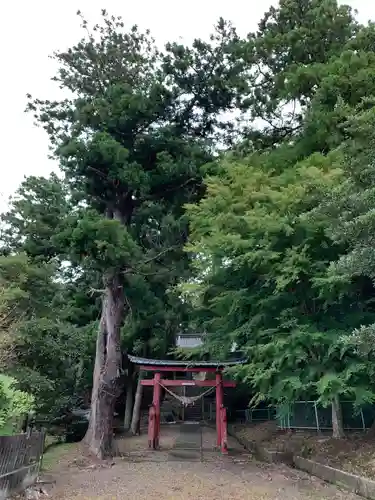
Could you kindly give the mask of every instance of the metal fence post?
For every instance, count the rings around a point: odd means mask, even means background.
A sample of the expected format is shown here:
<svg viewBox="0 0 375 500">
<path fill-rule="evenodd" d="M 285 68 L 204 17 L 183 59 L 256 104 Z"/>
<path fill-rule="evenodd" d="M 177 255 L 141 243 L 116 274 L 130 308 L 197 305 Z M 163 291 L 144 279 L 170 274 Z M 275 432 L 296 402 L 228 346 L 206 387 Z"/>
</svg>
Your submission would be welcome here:
<svg viewBox="0 0 375 500">
<path fill-rule="evenodd" d="M 283 431 L 285 428 L 284 422 L 284 418 L 283 416 L 279 416 L 279 419 L 280 427 Z"/>
<path fill-rule="evenodd" d="M 363 429 L 364 431 L 366 430 L 366 426 L 363 413 L 362 408 L 360 413 L 361 415 L 361 417 Z"/>
<path fill-rule="evenodd" d="M 316 402 L 314 402 L 314 409 L 316 421 L 316 424 L 317 432 L 320 432 L 320 428 L 319 421 L 318 411 Z"/>
</svg>

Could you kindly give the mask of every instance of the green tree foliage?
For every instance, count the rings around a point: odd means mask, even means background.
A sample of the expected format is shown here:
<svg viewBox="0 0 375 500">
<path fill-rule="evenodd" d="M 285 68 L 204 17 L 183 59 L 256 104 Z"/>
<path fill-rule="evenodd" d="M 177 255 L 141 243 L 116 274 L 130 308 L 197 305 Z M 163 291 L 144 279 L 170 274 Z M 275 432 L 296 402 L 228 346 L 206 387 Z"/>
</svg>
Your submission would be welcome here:
<svg viewBox="0 0 375 500">
<path fill-rule="evenodd" d="M 343 167 L 346 174 L 345 182 L 341 183 L 336 189 L 326 195 L 322 202 L 310 215 L 314 219 L 324 220 L 327 227 L 327 233 L 335 244 L 343 246 L 345 250 L 340 254 L 339 258 L 331 263 L 325 280 L 322 284 L 322 289 L 326 291 L 335 287 L 343 290 L 355 282 L 362 281 L 367 284 L 368 290 L 372 290 L 375 276 L 374 253 L 374 186 L 373 166 L 375 146 L 375 138 L 374 131 L 375 117 L 372 97 L 366 97 L 354 110 L 342 127 L 348 138 L 343 146 L 344 162 Z M 350 341 L 361 347 L 361 351 L 366 358 L 368 354 L 373 352 L 373 345 L 375 328 L 373 323 L 369 323 L 363 315 L 362 324 L 355 331 Z M 372 307 L 373 295 L 369 293 L 367 299 L 362 305 L 365 311 Z"/>
<path fill-rule="evenodd" d="M 363 357 L 358 351 L 353 331 L 368 333 L 374 320 L 372 260 L 372 156 L 373 146 L 372 97 L 374 91 L 371 42 L 374 32 L 372 25 L 364 27 L 355 22 L 349 9 L 332 1 L 285 1 L 266 14 L 257 32 L 243 45 L 256 68 L 256 80 L 261 83 L 248 103 L 254 115 L 267 121 L 266 129 L 250 134 L 253 154 L 241 158 L 241 148 L 220 163 L 219 175 L 207 179 L 207 194 L 202 202 L 188 207 L 191 226 L 191 237 L 188 249 L 198 259 L 197 276 L 200 301 L 197 312 L 202 329 L 208 332 L 207 344 L 212 354 L 226 356 L 233 342 L 247 353 L 249 363 L 236 372 L 239 378 L 252 386 L 254 391 L 253 403 L 266 400 L 282 404 L 302 398 L 318 398 L 336 411 L 338 398 L 349 398 L 359 405 L 374 400 L 373 385 L 374 378 L 372 354 L 368 349 Z"/>
<path fill-rule="evenodd" d="M 3 320 L 1 327 L 1 368 L 16 377 L 21 387 L 35 396 L 36 411 L 53 415 L 71 407 L 92 387 L 87 379 L 93 365 L 92 359 L 95 342 L 89 322 L 96 321 L 100 310 L 95 297 L 87 293 L 87 276 L 83 276 L 81 269 L 73 268 L 66 260 L 66 250 L 60 246 L 56 235 L 64 229 L 67 218 L 75 209 L 65 185 L 55 174 L 47 178 L 28 177 L 10 200 L 8 212 L 2 215 L 1 235 L 3 256 L 0 260 L 0 269 L 2 292 L 1 308 Z M 91 286 L 95 285 L 95 275 L 90 274 Z"/>
<path fill-rule="evenodd" d="M 249 108 L 252 119 L 262 119 L 263 129 L 261 134 L 256 130 L 249 136 L 255 139 L 262 139 L 255 145 L 270 146 L 285 139 L 296 135 L 300 129 L 305 111 L 314 95 L 321 79 L 324 66 L 330 59 L 340 55 L 346 43 L 354 38 L 359 28 L 349 7 L 344 5 L 339 6 L 336 0 L 281 0 L 278 7 L 271 6 L 259 23 L 257 32 L 249 34 L 247 41 L 243 43 L 240 52 L 243 58 L 251 64 L 252 83 L 249 94 L 242 104 Z"/>
<path fill-rule="evenodd" d="M 35 404 L 38 411 L 50 413 L 58 411 L 72 403 L 72 399 L 87 385 L 82 372 L 84 364 L 90 368 L 91 363 L 93 339 L 92 332 L 75 326 L 64 320 L 60 312 L 67 307 L 62 284 L 55 280 L 56 267 L 51 264 L 35 264 L 24 253 L 0 257 L 0 280 L 2 320 L 0 329 L 1 339 L 1 369 L 16 378 L 21 389 L 35 396 Z"/>
<path fill-rule="evenodd" d="M 311 394 L 313 385 L 326 373 L 327 367 L 333 367 L 333 358 L 340 357 L 340 332 L 345 333 L 347 326 L 341 327 L 338 315 L 345 304 L 343 300 L 339 308 L 319 296 L 318 282 L 325 277 L 328 265 L 338 254 L 338 250 L 330 244 L 321 227 L 300 216 L 321 199 L 322 194 L 337 184 L 341 177 L 341 168 L 333 168 L 336 158 L 316 155 L 277 176 L 252 168 L 251 163 L 235 164 L 228 160 L 220 177 L 209 180 L 207 196 L 199 205 L 190 207 L 192 237 L 195 242 L 192 251 L 204 251 L 211 259 L 205 261 L 205 281 L 202 285 L 202 305 L 206 310 L 205 326 L 211 333 L 208 341 L 227 352 L 234 341 L 246 349 L 251 361 L 244 369 L 244 377 L 253 383 L 258 392 L 258 399 L 289 400 Z M 356 309 L 348 296 L 347 305 L 352 307 L 352 323 L 361 311 Z M 295 369 L 300 364 L 301 374 Z M 362 292 L 356 288 L 352 294 Z"/>
<path fill-rule="evenodd" d="M 363 308 L 373 288 L 362 279 L 329 294 L 322 289 L 331 264 L 340 254 L 340 247 L 332 245 L 321 222 L 305 217 L 305 212 L 317 205 L 324 195 L 337 186 L 342 179 L 341 158 L 334 155 L 327 156 L 315 155 L 276 176 L 252 167 L 251 162 L 234 163 L 230 159 L 225 163 L 220 176 L 207 180 L 207 197 L 198 205 L 189 207 L 192 231 L 190 251 L 206 255 L 199 272 L 204 278 L 201 283 L 200 321 L 203 329 L 209 333 L 206 347 L 216 356 L 226 357 L 234 341 L 246 354 L 249 362 L 237 371 L 238 377 L 253 387 L 254 395 L 253 404 L 263 401 L 283 404 L 303 398 L 308 399 L 315 398 L 327 405 L 339 396 L 353 400 L 359 405 L 373 400 L 372 382 L 374 374 L 372 368 L 359 357 L 353 344 L 343 339 L 364 321 L 373 321 L 375 310 L 370 306 Z"/>
<path fill-rule="evenodd" d="M 18 334 L 18 327 L 22 322 L 31 318 L 49 313 L 51 303 L 54 299 L 56 288 L 51 282 L 52 268 L 47 265 L 38 266 L 32 265 L 25 253 L 0 257 L 0 365 L 1 370 L 13 365 L 16 357 L 16 344 L 19 339 Z"/>
<path fill-rule="evenodd" d="M 0 233 L 2 244 L 2 250 L 9 253 L 20 251 L 25 253 L 34 260 L 47 261 L 59 255 L 60 251 L 56 246 L 53 238 L 62 222 L 70 211 L 71 207 L 66 186 L 54 173 L 48 178 L 31 176 L 25 179 L 16 193 L 10 200 L 10 210 L 1 216 L 1 229 Z"/>
<path fill-rule="evenodd" d="M 8 376 L 0 375 L 0 431 L 2 434 L 7 433 L 12 433 L 13 428 L 12 423 L 23 418 L 25 414 L 31 412 L 34 408 L 34 400 L 33 396 L 21 390 L 17 389 L 17 380 Z"/>
</svg>

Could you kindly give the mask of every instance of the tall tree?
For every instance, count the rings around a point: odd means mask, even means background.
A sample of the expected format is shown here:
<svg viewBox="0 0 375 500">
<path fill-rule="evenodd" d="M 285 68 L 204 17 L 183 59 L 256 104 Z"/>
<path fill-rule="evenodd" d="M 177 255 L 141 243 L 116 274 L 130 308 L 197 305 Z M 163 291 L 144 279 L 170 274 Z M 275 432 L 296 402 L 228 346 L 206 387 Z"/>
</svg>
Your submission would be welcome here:
<svg viewBox="0 0 375 500">
<path fill-rule="evenodd" d="M 341 53 L 346 43 L 352 40 L 359 28 L 348 5 L 339 5 L 337 0 L 281 0 L 276 8 L 271 6 L 259 23 L 257 32 L 249 34 L 247 41 L 243 43 L 240 53 L 244 59 L 252 64 L 252 83 L 249 94 L 243 104 L 249 108 L 251 117 L 255 120 L 259 119 L 263 125 L 261 133 L 250 124 L 252 131 L 250 137 L 262 140 L 255 145 L 271 146 L 295 135 L 300 131 L 304 114 L 322 78 L 322 69 L 329 60 Z"/>
<path fill-rule="evenodd" d="M 233 342 L 248 354 L 249 362 L 237 371 L 237 375 L 254 389 L 253 404 L 266 401 L 283 405 L 303 398 L 307 399 L 315 398 L 327 405 L 332 404 L 333 416 L 339 415 L 337 402 L 340 397 L 352 397 L 359 405 L 374 399 L 372 388 L 373 370 L 358 357 L 354 345 L 342 340 L 367 317 L 368 322 L 375 316 L 373 307 L 364 311 L 362 306 L 369 291 L 368 284 L 359 281 L 346 288 L 341 296 L 336 292 L 329 297 L 321 293 L 321 285 L 325 280 L 329 264 L 335 260 L 343 249 L 339 246 L 332 246 L 324 231 L 325 223 L 304 217 L 305 212 L 317 205 L 325 193 L 329 193 L 342 180 L 341 155 L 335 152 L 327 157 L 316 155 L 276 175 L 258 167 L 252 167 L 251 161 L 234 162 L 229 159 L 222 164 L 221 176 L 207 179 L 208 193 L 199 204 L 189 207 L 191 223 L 191 251 L 202 256 L 200 321 L 207 332 L 207 346 L 217 357 L 227 355 Z M 342 314 L 345 309 L 345 324 L 342 323 Z M 336 437 L 342 433 L 337 426 Z"/>
<path fill-rule="evenodd" d="M 23 253 L 0 257 L 0 312 L 2 319 L 0 327 L 0 358 L 2 371 L 16 378 L 22 389 L 35 396 L 35 403 L 38 411 L 49 412 L 58 411 L 68 404 L 74 395 L 73 389 L 79 379 L 76 375 L 81 361 L 88 351 L 85 332 L 76 328 L 71 324 L 63 321 L 59 318 L 59 312 L 64 306 L 62 285 L 55 280 L 55 266 L 43 263 L 36 264 Z"/>
<path fill-rule="evenodd" d="M 164 275 L 164 288 L 173 285 L 189 265 L 181 250 L 188 234 L 182 205 L 198 199 L 202 192 L 201 168 L 210 159 L 217 136 L 224 137 L 230 129 L 221 118 L 222 111 L 230 111 L 243 84 L 243 63 L 233 58 L 231 48 L 238 40 L 233 28 L 221 20 L 209 43 L 197 39 L 190 48 L 175 43 L 167 45 L 165 55 L 157 51 L 148 33 L 143 34 L 135 27 L 124 33 L 122 20 L 109 15 L 103 10 L 103 23 L 90 28 L 86 20 L 81 20 L 86 37 L 66 52 L 54 54 L 60 66 L 56 80 L 62 88 L 72 93 L 72 97 L 59 102 L 33 100 L 29 106 L 42 126 L 46 129 L 71 191 L 84 203 L 59 236 L 59 243 L 67 248 L 72 262 L 101 274 L 103 284 L 102 310 L 97 340 L 90 423 L 86 440 L 92 452 L 101 457 L 111 453 L 113 412 L 125 368 L 122 364 L 120 337 L 121 324 L 131 311 L 129 294 L 144 293 L 154 274 Z"/>
<path fill-rule="evenodd" d="M 370 199 L 360 183 L 348 179 L 348 154 L 351 172 L 349 178 L 354 178 L 353 159 L 361 157 L 361 169 L 366 168 L 359 141 L 346 142 L 353 130 L 344 125 L 353 113 L 372 106 L 363 97 L 373 94 L 373 56 L 370 48 L 374 37 L 374 26 L 358 26 L 349 9 L 332 1 L 309 0 L 303 1 L 285 0 L 266 14 L 257 32 L 242 46 L 244 57 L 254 62 L 254 82 L 250 98 L 242 103 L 249 105 L 253 116 L 268 122 L 267 128 L 250 134 L 253 149 L 258 148 L 250 157 L 241 158 L 241 149 L 221 165 L 220 176 L 208 179 L 208 191 L 204 201 L 189 208 L 193 233 L 191 249 L 202 264 L 200 271 L 201 304 L 198 317 L 208 332 L 208 344 L 211 352 L 222 353 L 228 350 L 233 340 L 248 352 L 250 361 L 240 372 L 240 377 L 254 387 L 256 402 L 265 399 L 281 404 L 302 397 L 315 397 L 332 406 L 336 436 L 341 435 L 338 399 L 351 396 L 358 404 L 374 399 L 372 363 L 360 357 L 350 337 L 351 329 L 373 321 L 373 285 L 366 277 L 357 275 L 345 280 L 331 271 L 352 260 L 345 245 L 360 245 L 364 241 L 356 238 L 360 226 L 356 214 L 363 216 L 366 209 L 362 197 Z M 314 211 L 321 201 L 329 212 L 326 218 L 306 216 L 305 212 Z M 336 246 L 332 244 L 332 228 L 340 228 Z M 361 133 L 357 122 L 357 135 Z"/>
<path fill-rule="evenodd" d="M 374 298 L 372 287 L 375 278 L 374 251 L 374 212 L 375 208 L 374 199 L 375 188 L 373 168 L 375 149 L 375 136 L 374 132 L 375 116 L 375 91 L 373 96 L 368 96 L 362 100 L 361 104 L 353 108 L 352 113 L 342 127 L 347 139 L 342 146 L 344 157 L 343 167 L 346 175 L 345 181 L 323 199 L 321 204 L 311 213 L 313 218 L 318 218 L 325 221 L 327 233 L 332 240 L 333 244 L 343 246 L 344 250 L 338 259 L 330 264 L 326 279 L 322 284 L 323 289 L 327 291 L 335 287 L 342 290 L 356 282 L 361 281 L 367 284 L 368 293 L 366 299 L 363 303 L 363 315 L 361 327 L 356 329 L 351 341 L 360 346 L 366 360 L 373 351 L 373 345 L 375 328 L 373 323 L 366 321 L 365 313 L 371 308 Z"/>
<path fill-rule="evenodd" d="M 25 179 L 9 202 L 10 207 L 8 211 L 1 215 L 1 226 L 0 235 L 2 243 L 2 251 L 7 253 L 12 252 L 24 252 L 35 261 L 46 262 L 60 255 L 60 250 L 56 247 L 53 236 L 54 236 L 72 208 L 71 200 L 68 194 L 67 187 L 55 174 L 51 174 L 49 178 L 31 176 Z"/>
<path fill-rule="evenodd" d="M 7 327 L 2 328 L 2 351 L 5 357 L 3 369 L 15 376 L 22 387 L 32 392 L 36 397 L 36 408 L 44 413 L 58 413 L 76 404 L 90 387 L 84 375 L 92 369 L 90 359 L 93 341 L 90 323 L 95 323 L 100 310 L 95 296 L 87 293 L 88 288 L 97 287 L 98 279 L 93 273 L 83 273 L 81 269 L 72 267 L 67 260 L 66 248 L 61 247 L 56 236 L 64 227 L 68 216 L 76 209 L 66 185 L 60 178 L 53 174 L 49 178 L 31 176 L 25 179 L 9 202 L 9 210 L 1 216 L 1 250 L 5 257 L 0 262 L 3 290 L 3 305 L 11 314 L 7 314 Z M 31 309 L 24 297 L 28 297 L 39 306 Z M 13 295 L 16 302 L 9 301 Z"/>
</svg>

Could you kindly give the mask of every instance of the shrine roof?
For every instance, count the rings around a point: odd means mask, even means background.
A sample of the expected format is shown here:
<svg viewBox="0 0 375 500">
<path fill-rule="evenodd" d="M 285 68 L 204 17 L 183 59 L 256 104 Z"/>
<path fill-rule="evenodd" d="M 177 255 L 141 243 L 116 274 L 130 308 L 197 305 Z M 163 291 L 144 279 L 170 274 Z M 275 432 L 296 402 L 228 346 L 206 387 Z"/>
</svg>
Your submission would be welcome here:
<svg viewBox="0 0 375 500">
<path fill-rule="evenodd" d="M 158 360 L 139 357 L 131 355 L 128 355 L 129 360 L 136 365 L 149 366 L 177 367 L 196 368 L 224 368 L 238 365 L 242 365 L 246 363 L 246 359 L 231 360 L 225 361 L 203 361 L 181 360 Z"/>
</svg>

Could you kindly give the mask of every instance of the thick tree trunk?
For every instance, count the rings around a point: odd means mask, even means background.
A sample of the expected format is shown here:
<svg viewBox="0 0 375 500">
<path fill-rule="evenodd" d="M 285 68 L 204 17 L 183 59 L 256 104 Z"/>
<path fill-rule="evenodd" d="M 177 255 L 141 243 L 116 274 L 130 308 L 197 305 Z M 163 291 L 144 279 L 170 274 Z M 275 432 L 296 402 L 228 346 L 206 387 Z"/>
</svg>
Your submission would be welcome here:
<svg viewBox="0 0 375 500">
<path fill-rule="evenodd" d="M 338 397 L 335 397 L 332 402 L 332 414 L 333 438 L 343 438 L 344 436 L 343 422 L 341 405 Z"/>
<path fill-rule="evenodd" d="M 93 454 L 101 459 L 111 455 L 113 450 L 113 420 L 115 404 L 121 389 L 122 357 L 120 343 L 120 328 L 124 311 L 124 298 L 123 289 L 118 275 L 113 275 L 105 280 L 105 292 L 103 297 L 101 319 L 97 337 L 96 352 L 91 403 L 91 412 L 89 426 L 84 440 Z"/>
<path fill-rule="evenodd" d="M 125 412 L 124 417 L 124 430 L 127 431 L 129 430 L 131 424 L 133 408 L 133 379 L 132 375 L 127 377 L 126 392 Z"/>
<path fill-rule="evenodd" d="M 141 410 L 141 406 L 143 391 L 143 387 L 141 383 L 142 377 L 142 372 L 139 372 L 136 392 L 132 418 L 131 427 L 131 431 L 133 435 L 135 435 L 139 433 L 140 424 Z"/>
</svg>

